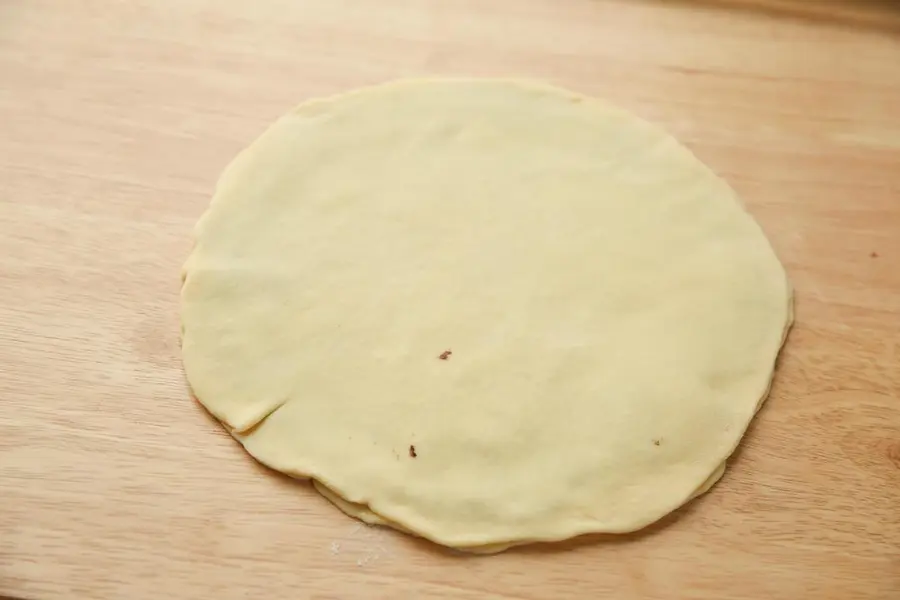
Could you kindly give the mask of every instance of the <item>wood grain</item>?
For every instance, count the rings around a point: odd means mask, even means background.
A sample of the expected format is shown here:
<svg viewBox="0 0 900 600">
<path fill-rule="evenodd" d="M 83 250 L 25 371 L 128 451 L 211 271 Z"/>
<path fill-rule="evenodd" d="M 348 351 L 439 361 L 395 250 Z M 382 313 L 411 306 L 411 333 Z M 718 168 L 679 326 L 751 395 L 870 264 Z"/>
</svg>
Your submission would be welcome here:
<svg viewBox="0 0 900 600">
<path fill-rule="evenodd" d="M 900 36 L 900 8 L 889 2 L 574 0 L 0 0 L 0 595 L 36 599 L 67 598 L 438 598 L 469 599 L 610 598 L 887 600 L 900 597 Z M 775 388 L 724 478 L 714 491 L 643 534 L 521 549 L 488 558 L 462 557 L 397 533 L 358 526 L 308 489 L 256 466 L 189 397 L 179 361 L 178 273 L 219 171 L 274 118 L 302 99 L 392 78 L 426 74 L 509 75 L 539 78 L 607 98 L 669 129 L 737 188 L 770 237 L 797 287 L 797 322 L 782 359 Z"/>
</svg>

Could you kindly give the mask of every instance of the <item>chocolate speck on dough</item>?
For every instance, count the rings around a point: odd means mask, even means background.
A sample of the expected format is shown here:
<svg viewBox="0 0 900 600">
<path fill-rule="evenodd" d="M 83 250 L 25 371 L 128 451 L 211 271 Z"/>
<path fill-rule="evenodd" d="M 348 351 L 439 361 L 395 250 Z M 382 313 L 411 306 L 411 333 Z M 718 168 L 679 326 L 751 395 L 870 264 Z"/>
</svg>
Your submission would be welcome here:
<svg viewBox="0 0 900 600">
<path fill-rule="evenodd" d="M 452 353 L 452 351 L 450 350 L 446 350 L 439 355 L 439 359 L 444 360 L 448 360 Z"/>
<path fill-rule="evenodd" d="M 658 439 L 654 439 L 653 442 L 655 446 L 659 446 L 660 444 L 660 440 Z"/>
<path fill-rule="evenodd" d="M 414 445 L 410 445 L 409 448 L 409 455 L 412 459 L 417 457 L 417 453 Z"/>
<path fill-rule="evenodd" d="M 873 251 L 870 255 L 871 258 L 876 258 L 880 255 L 877 252 Z"/>
</svg>

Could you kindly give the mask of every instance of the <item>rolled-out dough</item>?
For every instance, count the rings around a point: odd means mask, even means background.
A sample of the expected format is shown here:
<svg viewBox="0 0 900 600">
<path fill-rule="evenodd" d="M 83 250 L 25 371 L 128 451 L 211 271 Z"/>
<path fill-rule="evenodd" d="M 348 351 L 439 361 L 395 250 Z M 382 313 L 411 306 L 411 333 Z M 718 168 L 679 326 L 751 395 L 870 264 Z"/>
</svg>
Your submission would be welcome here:
<svg viewBox="0 0 900 600">
<path fill-rule="evenodd" d="M 224 171 L 209 209 L 197 225 L 195 248 L 185 266 L 182 304 L 184 365 L 195 395 L 259 461 L 286 474 L 317 479 L 323 493 L 347 512 L 459 548 L 492 552 L 521 543 L 559 540 L 590 532 L 622 533 L 646 527 L 716 482 L 771 383 L 774 362 L 791 322 L 791 292 L 785 273 L 760 229 L 728 186 L 673 139 L 650 124 L 602 102 L 543 85 L 487 80 L 404 81 L 303 104 L 278 121 Z"/>
</svg>

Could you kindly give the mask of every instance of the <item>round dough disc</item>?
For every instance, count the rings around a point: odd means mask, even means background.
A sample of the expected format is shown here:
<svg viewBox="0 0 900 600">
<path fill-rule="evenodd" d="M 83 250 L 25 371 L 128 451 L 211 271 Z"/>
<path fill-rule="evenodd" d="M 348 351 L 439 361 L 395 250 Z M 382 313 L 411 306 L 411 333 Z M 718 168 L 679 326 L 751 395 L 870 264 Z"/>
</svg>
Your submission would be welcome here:
<svg viewBox="0 0 900 600">
<path fill-rule="evenodd" d="M 399 527 L 446 545 L 464 548 L 557 540 L 591 532 L 631 532 L 655 521 L 689 500 L 731 455 L 769 387 L 775 359 L 791 321 L 791 292 L 784 271 L 763 234 L 728 186 L 671 137 L 634 116 L 592 99 L 550 87 L 504 81 L 405 81 L 303 104 L 276 123 L 227 168 L 196 231 L 196 246 L 186 265 L 182 299 L 184 366 L 196 396 L 260 462 L 291 475 L 315 478 L 341 498 Z"/>
</svg>

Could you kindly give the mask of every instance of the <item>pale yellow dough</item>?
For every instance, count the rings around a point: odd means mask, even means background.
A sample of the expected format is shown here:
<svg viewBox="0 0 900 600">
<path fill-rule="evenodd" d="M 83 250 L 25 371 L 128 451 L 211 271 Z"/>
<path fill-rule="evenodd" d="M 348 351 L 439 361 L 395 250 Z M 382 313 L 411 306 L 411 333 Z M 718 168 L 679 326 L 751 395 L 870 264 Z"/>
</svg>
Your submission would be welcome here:
<svg viewBox="0 0 900 600">
<path fill-rule="evenodd" d="M 186 265 L 182 301 L 184 365 L 196 396 L 260 462 L 295 477 L 313 477 L 344 511 L 462 549 L 492 551 L 527 542 L 561 540 L 588 532 L 632 532 L 663 517 L 715 483 L 769 388 L 775 360 L 791 322 L 791 291 L 783 269 L 763 234 L 727 185 L 662 130 L 605 103 L 551 87 L 504 81 L 404 81 L 303 104 L 277 122 L 227 168 L 196 231 L 196 246 Z"/>
</svg>

